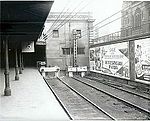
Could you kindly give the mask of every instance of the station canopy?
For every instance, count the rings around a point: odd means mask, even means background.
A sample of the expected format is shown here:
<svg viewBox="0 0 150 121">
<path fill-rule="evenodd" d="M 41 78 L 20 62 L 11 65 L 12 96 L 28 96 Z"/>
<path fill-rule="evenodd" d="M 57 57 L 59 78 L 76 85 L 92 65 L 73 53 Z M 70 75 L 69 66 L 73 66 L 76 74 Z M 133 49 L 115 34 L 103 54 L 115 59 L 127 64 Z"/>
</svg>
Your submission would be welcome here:
<svg viewBox="0 0 150 121">
<path fill-rule="evenodd" d="M 49 13 L 51 8 L 54 1 L 52 0 L 45 0 L 19 1 L 20 0 L 16 1 L 8 0 L 10 1 L 5 0 L 1 0 L 0 3 L 0 41 L 7 39 L 9 40 L 9 48 L 20 48 L 21 42 L 26 41 L 37 41 L 38 38 L 43 30 L 44 23 Z"/>
</svg>

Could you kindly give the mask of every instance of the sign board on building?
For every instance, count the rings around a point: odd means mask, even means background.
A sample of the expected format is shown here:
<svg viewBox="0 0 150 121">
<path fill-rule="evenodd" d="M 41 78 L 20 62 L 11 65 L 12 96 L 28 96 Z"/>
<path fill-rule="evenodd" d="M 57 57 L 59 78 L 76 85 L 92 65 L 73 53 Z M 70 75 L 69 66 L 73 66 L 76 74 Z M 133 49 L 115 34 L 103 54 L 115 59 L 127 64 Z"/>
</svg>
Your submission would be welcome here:
<svg viewBox="0 0 150 121">
<path fill-rule="evenodd" d="M 148 38 L 144 39 L 135 41 L 135 65 L 136 77 L 137 79 L 146 80 L 150 80 L 150 38 Z"/>
<path fill-rule="evenodd" d="M 24 53 L 28 53 L 35 52 L 34 47 L 34 41 L 24 41 L 26 42 L 22 42 L 22 52 Z"/>
<path fill-rule="evenodd" d="M 104 64 L 103 62 L 103 67 L 109 69 L 107 70 L 111 71 L 112 74 L 114 74 L 124 65 L 128 62 L 128 58 L 123 54 L 115 47 L 111 47 L 113 48 L 109 48 L 106 54 L 105 54 L 103 58 Z"/>
<path fill-rule="evenodd" d="M 103 46 L 98 47 L 90 48 L 90 71 L 94 71 L 98 72 L 103 73 L 114 75 L 122 77 L 129 77 L 129 66 L 128 51 L 128 47 L 127 43 L 120 43 L 116 44 Z"/>
</svg>

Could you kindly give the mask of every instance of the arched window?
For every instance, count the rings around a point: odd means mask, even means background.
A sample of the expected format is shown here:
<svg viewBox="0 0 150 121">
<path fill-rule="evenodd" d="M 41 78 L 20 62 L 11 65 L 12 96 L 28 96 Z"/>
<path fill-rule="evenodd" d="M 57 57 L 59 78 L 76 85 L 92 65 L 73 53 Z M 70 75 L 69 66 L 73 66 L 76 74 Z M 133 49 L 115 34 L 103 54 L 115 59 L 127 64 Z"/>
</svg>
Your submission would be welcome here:
<svg viewBox="0 0 150 121">
<path fill-rule="evenodd" d="M 131 19 L 131 26 L 134 27 L 134 16 L 132 14 Z"/>
<path fill-rule="evenodd" d="M 135 12 L 134 18 L 135 22 L 135 28 L 142 26 L 141 25 L 141 9 L 139 8 L 137 8 Z"/>
</svg>

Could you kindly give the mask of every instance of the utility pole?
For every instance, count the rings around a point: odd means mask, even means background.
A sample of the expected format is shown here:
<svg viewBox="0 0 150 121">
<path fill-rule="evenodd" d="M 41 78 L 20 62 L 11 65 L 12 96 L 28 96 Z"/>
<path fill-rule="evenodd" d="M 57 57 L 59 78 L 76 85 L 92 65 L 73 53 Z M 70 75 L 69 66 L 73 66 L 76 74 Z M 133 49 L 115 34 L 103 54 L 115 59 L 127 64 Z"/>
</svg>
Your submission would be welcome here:
<svg viewBox="0 0 150 121">
<path fill-rule="evenodd" d="M 69 21 L 69 37 L 70 49 L 70 55 L 69 53 L 70 58 L 69 56 L 70 65 L 71 67 L 71 54 L 72 48 L 72 44 L 71 39 L 72 41 L 71 36 L 71 32 L 70 28 L 71 26 Z"/>
<path fill-rule="evenodd" d="M 76 30 L 73 30 L 73 41 L 74 51 L 73 62 L 73 66 L 76 67 L 77 65 L 77 34 Z"/>
</svg>

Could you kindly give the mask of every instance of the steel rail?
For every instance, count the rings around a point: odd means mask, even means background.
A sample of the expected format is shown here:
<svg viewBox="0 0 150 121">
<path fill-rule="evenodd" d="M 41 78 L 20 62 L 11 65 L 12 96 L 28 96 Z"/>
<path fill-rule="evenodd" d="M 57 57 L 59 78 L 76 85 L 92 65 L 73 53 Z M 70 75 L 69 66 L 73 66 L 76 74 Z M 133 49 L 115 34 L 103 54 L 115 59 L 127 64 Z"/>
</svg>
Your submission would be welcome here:
<svg viewBox="0 0 150 121">
<path fill-rule="evenodd" d="M 67 109 L 63 104 L 63 103 L 59 97 L 57 95 L 50 85 L 51 84 L 48 84 L 47 80 L 44 78 L 43 78 L 45 81 L 47 85 L 52 92 L 59 103 L 69 118 L 70 120 L 74 120 L 73 117 L 72 115 L 71 117 L 71 115 Z"/>
<path fill-rule="evenodd" d="M 58 78 L 59 80 L 69 88 L 80 96 L 84 99 L 95 107 L 106 115 L 113 120 L 117 121 L 117 119 L 116 118 L 112 116 L 108 113 L 105 111 L 100 107 L 91 101 L 79 92 L 74 89 L 66 83 L 63 81 L 61 80 L 63 79 Z"/>
<path fill-rule="evenodd" d="M 96 78 L 88 77 L 86 76 L 85 78 L 96 81 L 98 80 L 98 82 L 108 86 L 110 86 L 114 88 L 119 90 L 124 91 L 131 94 L 144 98 L 148 100 L 150 100 L 150 97 L 147 97 L 143 95 L 136 93 L 133 92 L 125 89 L 124 88 L 120 88 L 116 86 L 113 85 L 113 84 L 105 82 L 101 82 L 100 80 Z M 122 85 L 125 86 L 127 85 Z M 120 84 L 119 86 L 121 86 Z"/>
<path fill-rule="evenodd" d="M 144 113 L 148 115 L 150 115 L 150 111 L 141 107 L 139 107 L 139 106 L 132 103 L 117 96 L 115 96 L 108 92 L 102 90 L 90 84 L 84 82 L 79 79 L 73 77 L 73 79 L 74 79 L 80 82 L 93 88 L 106 94 L 118 100 L 119 100 L 124 103 L 131 106 L 132 107 L 133 107 Z"/>
</svg>

